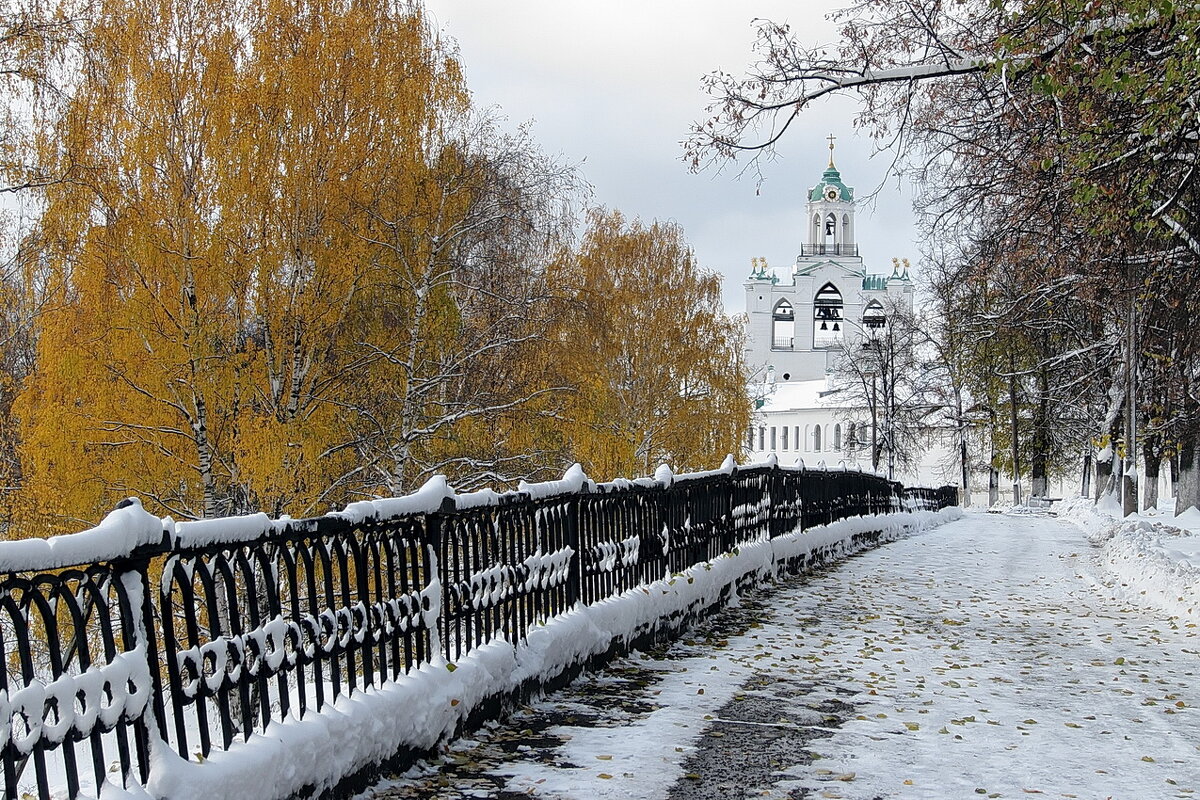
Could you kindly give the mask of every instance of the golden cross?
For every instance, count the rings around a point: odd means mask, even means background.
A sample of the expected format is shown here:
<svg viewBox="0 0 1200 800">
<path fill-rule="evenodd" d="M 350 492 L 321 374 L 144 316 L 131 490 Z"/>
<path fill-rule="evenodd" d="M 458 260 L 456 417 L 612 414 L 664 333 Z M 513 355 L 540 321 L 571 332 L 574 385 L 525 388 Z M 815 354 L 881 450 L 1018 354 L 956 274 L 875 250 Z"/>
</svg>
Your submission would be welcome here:
<svg viewBox="0 0 1200 800">
<path fill-rule="evenodd" d="M 836 138 L 834 135 L 831 134 L 827 137 L 829 142 L 830 156 L 829 166 L 832 167 L 834 166 L 833 152 L 834 150 L 834 142 Z"/>
</svg>

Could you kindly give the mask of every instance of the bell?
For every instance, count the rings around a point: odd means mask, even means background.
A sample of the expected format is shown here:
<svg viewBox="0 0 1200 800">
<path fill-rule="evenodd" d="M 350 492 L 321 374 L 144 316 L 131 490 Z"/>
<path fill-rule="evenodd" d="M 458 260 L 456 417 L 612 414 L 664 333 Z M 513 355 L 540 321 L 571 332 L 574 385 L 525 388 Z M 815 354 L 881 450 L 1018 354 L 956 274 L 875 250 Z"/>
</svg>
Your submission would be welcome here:
<svg viewBox="0 0 1200 800">
<path fill-rule="evenodd" d="M 828 326 L 826 322 L 822 321 L 820 328 L 820 330 L 824 331 L 828 330 Z"/>
<path fill-rule="evenodd" d="M 840 326 L 836 321 L 833 326 L 833 331 L 835 331 L 835 332 L 840 330 Z"/>
</svg>

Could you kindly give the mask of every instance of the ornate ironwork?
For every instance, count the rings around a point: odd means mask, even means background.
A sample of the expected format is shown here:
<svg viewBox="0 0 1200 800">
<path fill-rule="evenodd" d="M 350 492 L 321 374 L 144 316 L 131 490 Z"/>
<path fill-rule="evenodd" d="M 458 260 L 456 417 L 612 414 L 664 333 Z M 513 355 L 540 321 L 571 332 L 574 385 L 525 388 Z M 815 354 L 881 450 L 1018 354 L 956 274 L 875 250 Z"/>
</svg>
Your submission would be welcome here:
<svg viewBox="0 0 1200 800">
<path fill-rule="evenodd" d="M 6 796 L 17 797 L 33 788 L 41 799 L 63 790 L 72 798 L 107 781 L 144 782 L 148 779 L 150 741 L 158 737 L 185 759 L 201 760 L 283 720 L 318 712 L 338 698 L 395 680 L 438 654 L 451 662 L 496 639 L 517 643 L 532 629 L 579 603 L 594 603 L 709 560 L 740 546 L 854 515 L 941 508 L 956 502 L 955 489 L 907 489 L 872 474 L 762 466 L 673 478 L 667 486 L 652 479 L 589 484 L 581 492 L 460 495 L 435 511 L 380 518 L 343 514 L 274 523 L 257 536 L 168 537 L 123 559 L 56 570 L 0 572 L 0 741 Z"/>
</svg>

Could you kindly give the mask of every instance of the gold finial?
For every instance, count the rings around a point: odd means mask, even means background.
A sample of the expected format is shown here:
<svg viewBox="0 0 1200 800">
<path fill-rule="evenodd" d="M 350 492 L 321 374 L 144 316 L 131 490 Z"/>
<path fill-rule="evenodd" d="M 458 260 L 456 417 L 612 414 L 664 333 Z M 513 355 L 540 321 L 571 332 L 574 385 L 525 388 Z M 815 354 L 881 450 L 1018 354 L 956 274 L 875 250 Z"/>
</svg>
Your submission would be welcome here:
<svg viewBox="0 0 1200 800">
<path fill-rule="evenodd" d="M 829 164 L 829 168 L 834 168 L 834 159 L 833 155 L 834 149 L 834 143 L 836 138 L 834 135 L 830 134 L 827 138 L 829 142 L 830 157 Z"/>
</svg>

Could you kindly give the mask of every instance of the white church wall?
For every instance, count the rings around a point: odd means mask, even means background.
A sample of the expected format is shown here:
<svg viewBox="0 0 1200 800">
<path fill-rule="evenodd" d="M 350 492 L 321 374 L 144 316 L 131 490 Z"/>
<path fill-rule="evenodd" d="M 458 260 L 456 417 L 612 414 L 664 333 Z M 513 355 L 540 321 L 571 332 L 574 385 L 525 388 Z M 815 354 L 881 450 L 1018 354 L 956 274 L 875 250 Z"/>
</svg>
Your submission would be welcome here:
<svg viewBox="0 0 1200 800">
<path fill-rule="evenodd" d="M 812 467 L 823 461 L 831 468 L 870 468 L 869 445 L 850 450 L 847 424 L 851 416 L 824 390 L 846 348 L 855 348 L 862 331 L 862 316 L 871 300 L 899 299 L 912 307 L 913 287 L 906 267 L 878 273 L 869 270 L 857 251 L 853 188 L 844 184 L 833 162 L 833 137 L 829 164 L 818 184 L 806 191 L 807 205 L 801 228 L 801 253 L 786 271 L 771 271 L 764 260 L 753 259 L 753 273 L 745 285 L 748 339 L 747 360 L 755 375 L 754 396 L 766 396 L 765 405 L 755 414 L 745 456 L 755 462 L 774 452 L 782 463 L 793 463 L 799 458 Z M 907 483 L 936 486 L 955 482 L 949 469 L 950 447 L 936 441 L 915 471 L 897 477 Z M 840 317 L 815 318 L 816 296 L 829 283 L 840 293 Z M 781 299 L 791 304 L 793 317 L 790 325 L 775 326 L 774 313 Z M 815 338 L 821 321 L 828 323 L 823 344 Z M 831 213 L 837 222 L 831 234 L 826 231 L 826 221 Z M 790 339 L 791 348 L 775 339 Z M 835 319 L 839 328 L 835 337 L 833 327 Z"/>
</svg>

